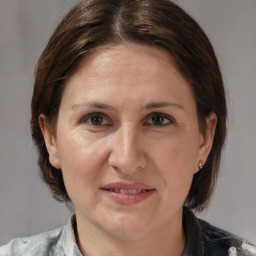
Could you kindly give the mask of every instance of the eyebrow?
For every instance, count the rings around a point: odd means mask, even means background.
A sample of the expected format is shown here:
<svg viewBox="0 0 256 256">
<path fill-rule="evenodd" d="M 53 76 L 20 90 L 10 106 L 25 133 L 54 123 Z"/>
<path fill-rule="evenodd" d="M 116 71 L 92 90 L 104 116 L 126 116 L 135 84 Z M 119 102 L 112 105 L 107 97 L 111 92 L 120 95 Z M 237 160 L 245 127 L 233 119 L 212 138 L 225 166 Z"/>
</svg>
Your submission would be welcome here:
<svg viewBox="0 0 256 256">
<path fill-rule="evenodd" d="M 146 104 L 145 108 L 151 110 L 149 109 L 154 109 L 166 107 L 171 106 L 179 108 L 184 110 L 184 107 L 180 104 L 172 102 L 151 102 L 153 103 Z"/>
<path fill-rule="evenodd" d="M 77 109 L 78 108 L 86 107 L 99 109 L 104 110 L 110 110 L 114 111 L 114 108 L 111 106 L 107 104 L 96 102 L 87 102 L 89 103 L 81 104 L 74 104 L 71 108 L 72 111 Z"/>
<path fill-rule="evenodd" d="M 87 102 L 89 103 L 81 104 L 74 104 L 71 108 L 72 112 L 73 111 L 79 108 L 87 107 L 95 109 L 116 111 L 115 110 L 115 108 L 110 105 L 104 103 L 96 102 Z M 179 108 L 184 110 L 184 108 L 181 104 L 170 102 L 151 102 L 142 107 L 142 109 L 146 108 L 144 109 L 150 110 L 155 109 L 162 108 L 170 106 Z"/>
</svg>

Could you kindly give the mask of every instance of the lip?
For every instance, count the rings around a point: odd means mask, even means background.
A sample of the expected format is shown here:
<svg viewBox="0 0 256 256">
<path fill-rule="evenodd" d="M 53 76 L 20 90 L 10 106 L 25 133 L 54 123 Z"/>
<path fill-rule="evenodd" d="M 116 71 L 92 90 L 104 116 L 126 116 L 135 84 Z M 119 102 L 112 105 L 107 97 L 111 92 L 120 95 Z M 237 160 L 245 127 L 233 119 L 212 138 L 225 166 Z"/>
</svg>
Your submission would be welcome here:
<svg viewBox="0 0 256 256">
<path fill-rule="evenodd" d="M 101 188 L 104 189 L 141 189 L 150 190 L 154 190 L 154 188 L 146 184 L 142 183 L 127 183 L 121 182 L 117 182 L 115 183 L 110 183 L 102 186 Z"/>
<path fill-rule="evenodd" d="M 140 183 L 128 183 L 118 182 L 116 183 L 110 183 L 105 185 L 100 188 L 102 192 L 106 195 L 111 199 L 117 203 L 125 205 L 130 205 L 138 203 L 142 201 L 143 201 L 149 197 L 155 192 L 154 188 L 146 184 Z M 147 190 L 136 194 L 124 194 L 108 190 L 111 189 L 122 189 L 129 190 L 136 189 Z"/>
</svg>

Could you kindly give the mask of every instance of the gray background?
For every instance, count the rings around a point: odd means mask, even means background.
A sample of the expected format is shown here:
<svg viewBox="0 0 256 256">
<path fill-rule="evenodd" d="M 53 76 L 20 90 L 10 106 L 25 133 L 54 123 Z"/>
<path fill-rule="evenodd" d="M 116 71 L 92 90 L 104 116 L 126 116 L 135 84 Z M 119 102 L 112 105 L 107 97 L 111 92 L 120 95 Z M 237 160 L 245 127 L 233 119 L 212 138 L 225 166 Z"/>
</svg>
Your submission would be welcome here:
<svg viewBox="0 0 256 256">
<path fill-rule="evenodd" d="M 29 124 L 30 116 L 29 108 L 33 85 L 33 72 L 37 60 L 55 26 L 66 11 L 77 1 L 72 0 L 0 0 L 0 245 L 8 242 L 11 238 L 36 234 L 65 224 L 70 213 L 66 206 L 54 201 L 51 197 L 46 186 L 41 181 L 38 175 L 37 158 L 30 136 Z M 176 2 L 185 8 L 204 28 L 212 41 L 221 65 L 228 94 L 229 102 L 229 135 L 221 169 L 221 174 L 215 195 L 211 207 L 201 216 L 212 223 L 256 242 L 256 130 L 256 85 L 256 0 L 182 0 Z"/>
</svg>

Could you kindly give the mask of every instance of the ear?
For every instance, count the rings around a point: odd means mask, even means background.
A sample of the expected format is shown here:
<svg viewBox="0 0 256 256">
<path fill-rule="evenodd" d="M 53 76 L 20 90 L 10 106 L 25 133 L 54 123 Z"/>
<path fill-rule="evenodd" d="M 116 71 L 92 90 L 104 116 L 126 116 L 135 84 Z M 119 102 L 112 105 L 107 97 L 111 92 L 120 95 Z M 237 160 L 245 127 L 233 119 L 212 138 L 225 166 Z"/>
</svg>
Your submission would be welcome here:
<svg viewBox="0 0 256 256">
<path fill-rule="evenodd" d="M 198 157 L 195 169 L 197 173 L 198 170 L 199 172 L 199 165 L 198 167 L 199 161 L 202 161 L 202 165 L 204 165 L 211 150 L 214 138 L 217 122 L 217 117 L 215 113 L 213 112 L 211 112 L 206 118 L 206 127 L 205 134 L 201 134 L 201 140 L 199 149 L 198 153 Z"/>
<path fill-rule="evenodd" d="M 41 114 L 38 119 L 39 123 L 44 139 L 45 143 L 49 156 L 49 161 L 53 167 L 57 168 L 55 169 L 60 169 L 61 167 L 59 158 L 58 153 L 56 139 L 45 115 Z"/>
</svg>

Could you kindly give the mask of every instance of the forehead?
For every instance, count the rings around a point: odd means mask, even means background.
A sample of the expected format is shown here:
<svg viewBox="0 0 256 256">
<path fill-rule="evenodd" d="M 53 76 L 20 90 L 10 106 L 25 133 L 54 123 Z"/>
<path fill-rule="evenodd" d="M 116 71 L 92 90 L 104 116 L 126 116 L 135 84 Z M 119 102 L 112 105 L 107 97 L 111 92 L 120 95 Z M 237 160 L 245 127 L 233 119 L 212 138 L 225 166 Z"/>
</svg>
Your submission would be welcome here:
<svg viewBox="0 0 256 256">
<path fill-rule="evenodd" d="M 77 74 L 87 68 L 94 70 L 97 75 L 103 74 L 104 70 L 112 68 L 112 72 L 116 71 L 117 74 L 124 71 L 125 67 L 129 68 L 129 72 L 130 70 L 136 74 L 142 71 L 138 68 L 139 65 L 143 65 L 144 69 L 148 69 L 155 70 L 159 72 L 155 67 L 166 67 L 167 64 L 173 66 L 175 66 L 171 56 L 168 52 L 160 48 L 156 47 L 143 45 L 133 44 L 128 44 L 114 45 L 110 44 L 92 50 L 88 55 L 86 55 L 79 65 L 75 73 Z"/>
<path fill-rule="evenodd" d="M 136 44 L 127 43 L 115 45 L 110 44 L 99 47 L 92 50 L 82 59 L 77 68 L 69 80 L 73 80 L 74 77 L 82 76 L 82 74 L 89 70 L 86 76 L 89 77 L 96 77 L 105 76 L 111 72 L 112 76 L 115 72 L 116 77 L 122 76 L 129 72 L 131 72 L 138 76 L 140 75 L 143 76 L 143 71 L 151 71 L 148 75 L 160 74 L 164 74 L 175 80 L 174 77 L 184 79 L 176 67 L 175 62 L 170 54 L 165 50 L 159 47 L 153 46 L 144 45 Z"/>
<path fill-rule="evenodd" d="M 82 60 L 75 73 L 71 76 L 67 82 L 66 91 L 69 95 L 74 94 L 82 100 L 96 95 L 98 99 L 103 98 L 113 100 L 112 94 L 115 92 L 119 93 L 119 97 L 128 96 L 132 99 L 141 96 L 140 100 L 147 100 L 147 97 L 154 96 L 156 98 L 159 96 L 171 99 L 173 97 L 180 101 L 186 101 L 184 95 L 191 94 L 190 90 L 190 86 L 177 69 L 172 58 L 168 52 L 160 48 L 150 46 L 129 44 L 122 45 L 108 45 L 95 49 Z M 169 100 L 161 98 L 160 100 Z M 134 90 L 136 93 L 131 94 Z"/>
</svg>

